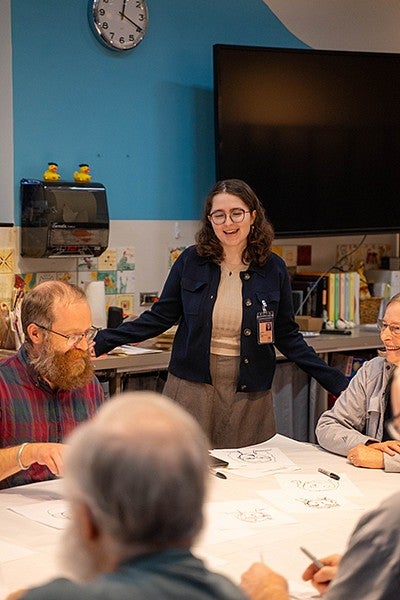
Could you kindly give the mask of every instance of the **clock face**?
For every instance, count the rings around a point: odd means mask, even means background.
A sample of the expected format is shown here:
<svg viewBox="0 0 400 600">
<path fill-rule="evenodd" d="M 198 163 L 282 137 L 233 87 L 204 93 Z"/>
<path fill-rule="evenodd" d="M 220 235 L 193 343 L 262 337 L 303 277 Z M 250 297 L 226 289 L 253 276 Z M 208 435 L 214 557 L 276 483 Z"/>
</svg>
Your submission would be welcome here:
<svg viewBox="0 0 400 600">
<path fill-rule="evenodd" d="M 116 51 L 124 51 L 134 48 L 143 38 L 146 32 L 148 21 L 148 10 L 145 0 L 89 0 L 89 20 L 93 30 L 103 44 Z"/>
</svg>

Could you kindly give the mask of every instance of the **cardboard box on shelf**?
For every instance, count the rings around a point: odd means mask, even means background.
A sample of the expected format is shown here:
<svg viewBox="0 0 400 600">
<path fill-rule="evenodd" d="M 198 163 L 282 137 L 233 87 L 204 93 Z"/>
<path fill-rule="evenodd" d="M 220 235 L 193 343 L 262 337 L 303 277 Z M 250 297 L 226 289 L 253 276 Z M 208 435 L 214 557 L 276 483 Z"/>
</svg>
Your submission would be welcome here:
<svg viewBox="0 0 400 600">
<path fill-rule="evenodd" d="M 301 331 L 308 331 L 319 332 L 322 328 L 323 323 L 323 319 L 319 317 L 303 316 L 296 316 L 295 319 L 300 328 Z"/>
</svg>

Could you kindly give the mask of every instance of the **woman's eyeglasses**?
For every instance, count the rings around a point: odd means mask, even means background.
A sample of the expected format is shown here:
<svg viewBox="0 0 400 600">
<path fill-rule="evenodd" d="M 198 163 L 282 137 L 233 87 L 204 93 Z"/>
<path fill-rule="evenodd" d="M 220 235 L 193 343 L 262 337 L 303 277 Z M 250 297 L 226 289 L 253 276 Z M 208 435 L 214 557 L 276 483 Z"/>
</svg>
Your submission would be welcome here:
<svg viewBox="0 0 400 600">
<path fill-rule="evenodd" d="M 250 213 L 251 211 L 240 208 L 235 208 L 230 210 L 228 215 L 223 210 L 217 210 L 209 214 L 209 217 L 215 225 L 220 225 L 224 224 L 229 216 L 230 220 L 234 223 L 238 223 L 243 222 L 246 213 Z"/>
<path fill-rule="evenodd" d="M 390 324 L 381 319 L 377 319 L 377 327 L 380 332 L 384 331 L 388 327 L 390 331 L 394 336 L 396 336 L 400 337 L 400 324 Z"/>
</svg>

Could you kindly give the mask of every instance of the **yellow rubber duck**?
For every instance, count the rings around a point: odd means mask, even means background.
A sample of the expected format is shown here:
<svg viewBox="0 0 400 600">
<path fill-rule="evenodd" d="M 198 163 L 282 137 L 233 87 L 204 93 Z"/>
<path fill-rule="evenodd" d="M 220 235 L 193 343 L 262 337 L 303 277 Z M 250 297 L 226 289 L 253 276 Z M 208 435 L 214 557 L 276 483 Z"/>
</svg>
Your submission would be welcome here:
<svg viewBox="0 0 400 600">
<path fill-rule="evenodd" d="M 58 168 L 58 164 L 53 162 L 49 162 L 47 170 L 44 172 L 43 176 L 44 180 L 49 181 L 58 181 L 61 177 L 59 173 L 57 172 Z"/>
<path fill-rule="evenodd" d="M 74 179 L 74 181 L 79 182 L 90 182 L 90 181 L 92 177 L 93 176 L 89 175 L 90 169 L 88 165 L 88 164 L 83 163 L 79 165 L 79 171 L 75 171 L 73 175 Z"/>
</svg>

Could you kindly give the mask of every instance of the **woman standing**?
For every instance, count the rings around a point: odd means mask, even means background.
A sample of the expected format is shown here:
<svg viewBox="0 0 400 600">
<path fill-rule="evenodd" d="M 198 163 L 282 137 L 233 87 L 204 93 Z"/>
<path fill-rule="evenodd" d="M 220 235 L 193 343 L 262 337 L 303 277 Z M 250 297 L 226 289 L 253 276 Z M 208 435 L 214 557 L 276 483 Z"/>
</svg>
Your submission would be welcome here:
<svg viewBox="0 0 400 600">
<path fill-rule="evenodd" d="M 304 340 L 294 319 L 290 281 L 284 261 L 271 251 L 273 230 L 256 195 L 246 183 L 240 180 L 232 179 L 218 182 L 207 196 L 201 228 L 196 237 L 196 245 L 185 250 L 172 267 L 158 302 L 134 321 L 124 323 L 116 329 L 106 329 L 99 332 L 95 340 L 96 356 L 124 343 L 135 343 L 158 335 L 178 322 L 164 393 L 186 408 L 201 424 L 208 435 L 213 447 L 238 447 L 258 443 L 274 436 L 275 430 L 271 386 L 275 368 L 275 348 L 313 377 L 332 394 L 337 395 L 347 386 L 347 380 L 341 372 L 328 366 Z"/>
</svg>

